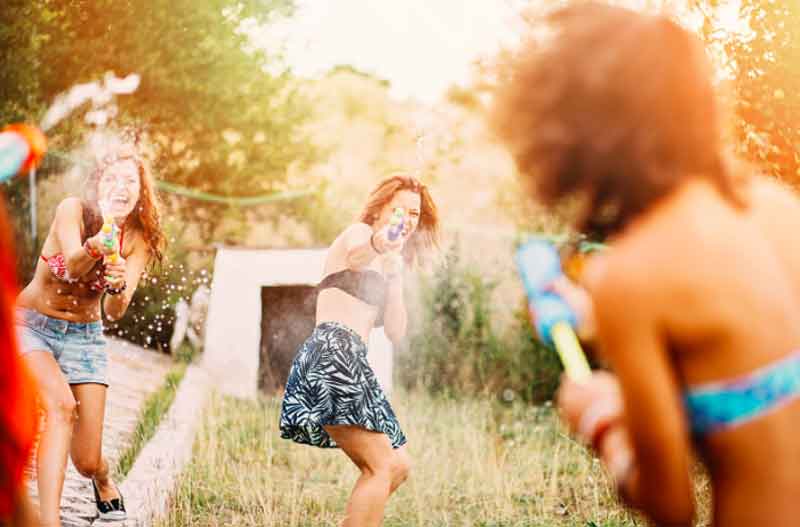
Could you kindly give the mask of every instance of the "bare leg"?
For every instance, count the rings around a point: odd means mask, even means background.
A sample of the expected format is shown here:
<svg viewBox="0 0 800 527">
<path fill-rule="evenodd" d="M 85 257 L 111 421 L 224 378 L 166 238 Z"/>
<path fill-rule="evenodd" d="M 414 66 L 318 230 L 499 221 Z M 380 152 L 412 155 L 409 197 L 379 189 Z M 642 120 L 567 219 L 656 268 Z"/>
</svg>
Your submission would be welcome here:
<svg viewBox="0 0 800 527">
<path fill-rule="evenodd" d="M 346 516 L 341 527 L 377 527 L 382 524 L 385 506 L 389 496 L 407 477 L 410 468 L 408 457 L 404 449 L 394 450 L 385 434 L 372 432 L 359 427 L 347 426 L 328 426 L 324 428 L 360 470 L 361 474 L 355 485 L 347 505 Z"/>
<path fill-rule="evenodd" d="M 107 501 L 120 496 L 109 476 L 109 466 L 102 454 L 102 437 L 107 389 L 106 385 L 88 383 L 70 386 L 78 404 L 78 416 L 75 424 L 70 452 L 75 467 L 83 476 L 95 480 L 102 500 Z"/>
<path fill-rule="evenodd" d="M 37 527 L 39 524 L 39 518 L 35 509 L 30 501 L 24 486 L 20 490 L 16 501 L 13 519 L 11 520 L 10 527 Z"/>
<path fill-rule="evenodd" d="M 60 503 L 65 474 L 67 455 L 70 443 L 75 415 L 76 402 L 60 369 L 51 353 L 44 351 L 32 351 L 24 355 L 24 360 L 38 383 L 41 401 L 45 413 L 46 423 L 38 444 L 37 461 L 37 481 L 39 494 L 41 526 L 60 526 Z"/>
</svg>

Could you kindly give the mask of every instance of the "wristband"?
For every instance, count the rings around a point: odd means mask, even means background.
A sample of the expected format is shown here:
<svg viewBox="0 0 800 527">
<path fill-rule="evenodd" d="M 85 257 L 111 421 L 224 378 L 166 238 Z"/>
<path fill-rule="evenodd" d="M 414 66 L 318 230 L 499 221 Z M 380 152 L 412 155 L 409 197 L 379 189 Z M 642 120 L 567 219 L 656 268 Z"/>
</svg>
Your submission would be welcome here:
<svg viewBox="0 0 800 527">
<path fill-rule="evenodd" d="M 634 473 L 635 461 L 634 457 L 630 451 L 626 450 L 618 453 L 606 461 L 606 466 L 609 474 L 615 486 L 620 494 L 625 495 L 629 483 Z"/>
<path fill-rule="evenodd" d="M 128 284 L 124 283 L 123 283 L 121 287 L 117 288 L 113 288 L 109 286 L 105 286 L 105 292 L 110 295 L 118 295 L 125 291 Z"/>
<path fill-rule="evenodd" d="M 603 437 L 607 431 L 621 419 L 622 414 L 622 410 L 618 402 L 606 399 L 594 402 L 582 414 L 577 427 L 577 433 L 585 442 L 596 450 L 602 442 Z"/>
<path fill-rule="evenodd" d="M 104 256 L 99 252 L 94 249 L 89 242 L 88 238 L 83 244 L 83 247 L 86 252 L 92 259 L 97 260 L 101 259 Z"/>
<path fill-rule="evenodd" d="M 378 249 L 375 245 L 374 242 L 374 237 L 375 233 L 374 231 L 370 237 L 370 244 L 372 249 L 379 255 L 385 254 L 379 250 Z"/>
</svg>

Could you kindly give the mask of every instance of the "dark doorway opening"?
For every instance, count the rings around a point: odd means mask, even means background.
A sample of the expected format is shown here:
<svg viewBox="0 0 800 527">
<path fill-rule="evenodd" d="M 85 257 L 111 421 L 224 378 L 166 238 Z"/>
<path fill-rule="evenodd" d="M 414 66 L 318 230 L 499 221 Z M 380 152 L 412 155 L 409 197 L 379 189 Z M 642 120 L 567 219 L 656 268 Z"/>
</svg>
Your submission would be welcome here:
<svg viewBox="0 0 800 527">
<path fill-rule="evenodd" d="M 268 394 L 279 393 L 284 389 L 290 367 L 299 346 L 306 340 L 313 330 L 315 325 L 316 297 L 316 288 L 312 286 L 300 285 L 280 286 L 262 287 L 261 294 L 262 312 L 259 371 L 258 379 L 260 390 Z"/>
</svg>

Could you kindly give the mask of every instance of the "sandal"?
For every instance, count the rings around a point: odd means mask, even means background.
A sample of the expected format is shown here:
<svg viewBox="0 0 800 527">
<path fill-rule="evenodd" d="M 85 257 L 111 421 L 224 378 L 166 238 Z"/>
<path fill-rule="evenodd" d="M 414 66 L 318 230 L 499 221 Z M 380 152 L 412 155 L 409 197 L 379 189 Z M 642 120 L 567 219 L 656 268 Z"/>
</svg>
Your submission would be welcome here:
<svg viewBox="0 0 800 527">
<path fill-rule="evenodd" d="M 115 487 L 120 497 L 106 501 L 102 501 L 95 480 L 91 479 L 92 483 L 97 510 L 100 519 L 106 520 L 117 521 L 125 520 L 127 516 L 123 497 L 116 484 Z"/>
</svg>

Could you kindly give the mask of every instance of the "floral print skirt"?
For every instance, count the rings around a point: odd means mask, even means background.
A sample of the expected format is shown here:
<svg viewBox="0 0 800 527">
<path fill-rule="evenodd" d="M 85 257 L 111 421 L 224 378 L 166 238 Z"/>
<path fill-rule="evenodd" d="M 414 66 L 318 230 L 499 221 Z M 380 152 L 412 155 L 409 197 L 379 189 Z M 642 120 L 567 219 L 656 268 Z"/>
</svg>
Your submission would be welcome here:
<svg viewBox="0 0 800 527">
<path fill-rule="evenodd" d="M 367 346 L 356 332 L 344 325 L 334 322 L 323 322 L 316 327 L 310 337 L 301 345 L 291 367 L 283 399 L 280 421 L 281 437 L 299 443 L 325 448 L 337 448 L 336 443 L 323 428 L 327 425 L 344 425 L 355 426 L 387 435 L 393 448 L 398 448 L 407 442 L 393 410 L 367 360 Z"/>
</svg>

